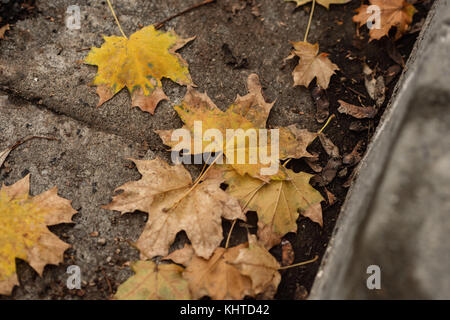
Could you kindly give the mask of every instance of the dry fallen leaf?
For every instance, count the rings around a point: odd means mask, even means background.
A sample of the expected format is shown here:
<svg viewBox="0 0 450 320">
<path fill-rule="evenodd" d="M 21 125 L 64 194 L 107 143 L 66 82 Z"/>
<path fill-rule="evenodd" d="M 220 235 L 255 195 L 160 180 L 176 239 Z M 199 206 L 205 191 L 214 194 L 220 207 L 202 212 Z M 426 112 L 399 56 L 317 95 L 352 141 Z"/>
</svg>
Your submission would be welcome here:
<svg viewBox="0 0 450 320">
<path fill-rule="evenodd" d="M 346 102 L 342 100 L 338 100 L 339 104 L 340 102 L 340 107 L 338 108 L 338 112 L 346 114 L 358 119 L 364 119 L 368 118 L 370 119 L 374 118 L 377 114 L 378 110 L 373 107 L 362 107 L 353 105 Z"/>
<path fill-rule="evenodd" d="M 220 244 L 223 238 L 222 231 L 222 217 L 231 220 L 237 219 L 246 220 L 238 202 L 220 188 L 223 178 L 218 175 L 214 176 L 211 174 L 192 190 L 192 179 L 188 171 L 181 165 L 171 166 L 158 158 L 154 160 L 133 160 L 142 176 L 141 180 L 129 182 L 118 188 L 122 193 L 114 197 L 112 202 L 104 208 L 118 211 L 122 213 L 131 212 L 138 210 L 149 213 L 148 221 L 140 237 L 136 243 L 136 247 L 141 251 L 141 256 L 148 258 L 167 255 L 170 246 L 175 239 L 177 233 L 184 230 L 191 241 L 196 254 L 207 259 Z"/>
<path fill-rule="evenodd" d="M 281 243 L 282 250 L 282 254 L 281 265 L 283 266 L 287 266 L 292 264 L 295 258 L 295 253 L 293 249 L 292 245 L 289 240 L 284 239 Z"/>
<path fill-rule="evenodd" d="M 331 139 L 327 137 L 324 133 L 322 133 L 319 135 L 319 139 L 320 141 L 322 146 L 326 152 L 328 156 L 329 156 L 332 158 L 339 158 L 340 156 L 340 152 L 338 147 L 333 143 Z"/>
<path fill-rule="evenodd" d="M 10 30 L 10 26 L 11 25 L 7 24 L 1 27 L 0 28 L 0 39 L 4 40 L 5 39 L 5 35 L 6 31 Z"/>
<path fill-rule="evenodd" d="M 350 2 L 352 0 L 317 0 L 316 2 L 321 5 L 327 8 L 328 9 L 331 4 L 345 4 Z M 297 3 L 297 7 L 304 5 L 313 1 L 314 0 L 284 0 L 287 2 L 295 2 Z"/>
<path fill-rule="evenodd" d="M 108 100 L 125 87 L 127 87 L 132 96 L 132 107 L 137 106 L 143 110 L 153 114 L 159 102 L 167 98 L 162 89 L 161 78 L 167 78 L 181 85 L 193 85 L 189 72 L 187 64 L 176 51 L 195 38 L 185 39 L 179 38 L 173 31 L 167 32 L 158 31 L 152 26 L 148 26 L 131 35 L 129 39 L 117 36 L 104 37 L 105 43 L 99 48 L 92 48 L 84 62 L 89 64 L 98 66 L 98 72 L 92 84 L 97 86 L 97 93 L 100 98 L 98 107 Z"/>
<path fill-rule="evenodd" d="M 272 299 L 276 291 L 281 278 L 278 270 L 280 266 L 274 257 L 258 241 L 254 235 L 248 235 L 249 243 L 226 249 L 224 248 L 217 248 L 212 257 L 208 260 L 196 256 L 188 246 L 180 250 L 174 252 L 164 259 L 178 260 L 176 262 L 187 266 L 182 276 L 188 281 L 190 290 L 194 299 L 199 299 L 205 296 L 218 300 L 229 299 L 242 299 L 246 296 L 254 296 L 258 295 L 266 299 Z M 177 258 L 182 257 L 183 263 Z"/>
<path fill-rule="evenodd" d="M 121 300 L 187 300 L 191 299 L 187 281 L 182 278 L 183 267 L 173 264 L 156 264 L 151 261 L 137 261 L 130 267 L 136 274 L 120 285 L 114 298 Z"/>
<path fill-rule="evenodd" d="M 248 248 L 241 248 L 237 256 L 229 260 L 229 263 L 235 266 L 239 270 L 241 274 L 250 277 L 252 284 L 252 296 L 262 294 L 264 299 L 272 299 L 276 292 L 279 284 L 281 280 L 281 276 L 278 271 L 280 266 L 276 259 L 264 247 L 264 245 L 259 243 L 255 235 L 248 234 L 249 241 Z"/>
<path fill-rule="evenodd" d="M 380 28 L 378 28 L 374 25 L 370 30 L 369 34 L 370 36 L 370 40 L 378 40 L 385 36 L 388 36 L 389 32 L 392 27 L 396 27 L 397 30 L 395 38 L 398 39 L 408 30 L 411 23 L 412 23 L 414 14 L 417 12 L 414 6 L 410 4 L 405 0 L 369 0 L 370 4 L 378 6 L 380 9 Z M 369 19 L 373 16 L 373 12 L 367 10 L 369 6 L 367 5 L 363 5 L 357 9 L 358 14 L 353 17 L 354 22 L 359 23 L 359 27 L 366 25 Z"/>
<path fill-rule="evenodd" d="M 60 240 L 56 235 L 49 231 L 48 226 L 64 223 L 72 223 L 71 218 L 76 212 L 71 206 L 69 201 L 58 196 L 56 187 L 32 198 L 29 194 L 29 175 L 28 175 L 11 186 L 3 185 L 0 191 L 0 294 L 8 295 L 18 282 L 16 271 L 16 258 L 24 260 L 42 276 L 44 267 L 48 264 L 57 264 L 63 261 L 63 252 L 71 246 Z"/>
<path fill-rule="evenodd" d="M 188 281 L 193 300 L 198 299 L 208 295 L 211 299 L 220 300 L 237 300 L 242 299 L 246 296 L 252 296 L 252 282 L 250 278 L 242 274 L 238 268 L 230 262 L 235 260 L 239 254 L 240 250 L 246 247 L 245 243 L 228 249 L 221 248 L 217 248 L 212 257 L 208 261 L 198 256 L 194 256 L 183 273 L 183 277 Z"/>
<path fill-rule="evenodd" d="M 376 77 L 375 71 L 370 68 L 367 64 L 364 64 L 363 69 L 365 80 L 365 86 L 368 93 L 372 100 L 376 101 L 376 105 L 379 109 L 383 104 L 386 97 L 386 89 L 385 84 L 384 77 L 380 75 L 380 76 Z"/>
<path fill-rule="evenodd" d="M 299 85 L 308 87 L 311 82 L 314 78 L 317 78 L 317 83 L 321 88 L 327 89 L 331 78 L 335 71 L 339 70 L 338 66 L 330 61 L 326 53 L 319 53 L 319 46 L 317 43 L 313 45 L 307 42 L 299 41 L 301 42 L 291 42 L 294 48 L 293 54 L 298 56 L 300 59 L 298 66 L 293 70 L 294 83 L 294 87 Z"/>
<path fill-rule="evenodd" d="M 225 140 L 227 130 L 244 130 L 255 129 L 259 139 L 259 129 L 265 129 L 267 120 L 273 103 L 267 103 L 262 94 L 262 89 L 257 74 L 251 74 L 248 78 L 247 85 L 249 93 L 245 97 L 238 96 L 234 103 L 224 112 L 217 107 L 206 94 L 199 93 L 193 89 L 189 89 L 181 105 L 175 107 L 175 109 L 191 133 L 194 134 L 194 122 L 201 121 L 203 133 L 210 129 L 219 130 Z M 279 159 L 300 158 L 310 156 L 306 149 L 311 142 L 316 138 L 317 134 L 291 126 L 279 129 Z M 226 158 L 227 150 L 233 149 L 235 157 L 233 167 L 239 174 L 243 175 L 247 174 L 253 177 L 266 181 L 273 179 L 281 179 L 285 177 L 280 170 L 272 176 L 261 174 L 261 169 L 271 165 L 260 162 L 259 152 L 255 152 L 258 158 L 255 164 L 244 163 L 240 165 L 236 159 L 237 151 L 243 149 L 246 159 L 249 159 L 250 147 L 236 142 L 228 145 L 223 140 L 223 145 L 219 145 L 217 151 L 223 151 Z M 156 131 L 166 145 L 173 147 L 177 145 L 179 141 L 171 141 L 173 130 L 160 130 Z M 270 137 L 268 137 L 268 147 L 270 155 Z M 194 154 L 194 148 L 190 145 L 190 153 Z M 209 143 L 204 143 L 204 149 L 209 148 Z"/>
<path fill-rule="evenodd" d="M 241 176 L 237 174 L 232 170 L 225 170 L 224 175 L 226 179 L 224 183 L 228 184 L 227 192 L 234 197 L 238 199 L 244 211 L 256 211 L 258 216 L 258 235 L 260 239 L 264 244 L 269 249 L 281 242 L 281 237 L 288 233 L 297 231 L 297 225 L 296 221 L 299 216 L 298 209 L 303 215 L 308 209 L 324 200 L 320 193 L 309 184 L 312 175 L 303 172 L 297 173 L 290 170 L 284 170 L 289 180 L 277 181 L 274 180 L 268 183 L 246 176 Z M 322 225 L 322 213 L 318 211 L 316 206 L 316 210 L 308 217 L 312 220 Z"/>
</svg>

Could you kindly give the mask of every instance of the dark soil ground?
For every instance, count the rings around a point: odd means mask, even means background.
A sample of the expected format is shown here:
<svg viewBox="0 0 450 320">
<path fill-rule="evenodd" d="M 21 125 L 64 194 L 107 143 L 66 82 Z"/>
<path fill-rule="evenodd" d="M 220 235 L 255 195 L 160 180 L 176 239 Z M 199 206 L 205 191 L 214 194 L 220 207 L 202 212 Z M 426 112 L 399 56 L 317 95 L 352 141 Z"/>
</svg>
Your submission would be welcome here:
<svg viewBox="0 0 450 320">
<path fill-rule="evenodd" d="M 360 36 L 357 36 L 356 27 L 352 21 L 354 10 L 360 6 L 360 1 L 353 1 L 348 5 L 334 6 L 328 11 L 318 7 L 314 19 L 322 26 L 316 34 L 311 33 L 310 42 L 319 41 L 321 51 L 329 53 L 331 58 L 341 69 L 332 79 L 326 94 L 330 105 L 329 112 L 337 116 L 324 132 L 339 147 L 341 156 L 352 151 L 359 141 L 363 141 L 361 153 L 365 150 L 377 126 L 401 73 L 402 61 L 406 62 L 418 35 L 420 24 L 426 16 L 432 4 L 432 0 L 424 0 L 414 3 L 419 12 L 414 16 L 413 30 L 395 43 L 386 38 L 380 41 L 368 42 L 368 33 L 366 28 L 360 28 Z M 317 255 L 321 258 L 316 262 L 305 266 L 282 271 L 282 279 L 276 298 L 281 299 L 301 299 L 306 297 L 305 293 L 311 289 L 319 264 L 330 238 L 348 189 L 348 182 L 354 167 L 348 167 L 348 174 L 335 178 L 326 188 L 337 197 L 334 205 L 323 204 L 324 224 L 323 228 L 305 218 L 300 218 L 298 222 L 298 234 L 288 234 L 285 238 L 292 243 L 295 253 L 295 261 L 307 260 Z M 357 120 L 337 112 L 339 99 L 358 105 L 363 104 L 367 106 L 373 105 L 373 101 L 369 98 L 365 88 L 362 67 L 364 61 L 386 79 L 387 97 L 375 119 L 358 121 L 361 127 L 368 127 L 360 131 L 353 131 L 349 128 Z M 34 14 L 34 1 L 8 1 L 0 6 L 1 25 L 13 23 L 29 14 Z M 240 54 L 236 46 L 224 42 L 218 55 L 232 69 L 253 69 L 251 54 Z M 231 16 L 221 4 L 201 8 L 202 15 L 207 15 L 210 9 L 212 20 L 215 15 Z M 329 158 L 321 146 L 320 142 L 316 141 L 309 150 L 320 155 L 320 166 L 325 167 Z M 271 66 L 273 73 L 291 73 L 298 60 L 294 59 L 281 66 Z M 231 245 L 242 242 L 245 237 L 246 228 L 237 226 L 231 239 Z M 98 294 L 91 292 L 85 297 L 105 296 L 109 290 L 106 282 L 89 290 L 97 290 Z M 303 171 L 314 173 L 304 161 L 300 160 L 288 164 L 296 171 Z M 244 21 L 252 16 L 250 5 L 240 13 L 244 18 L 236 18 Z M 219 106 L 229 105 L 227 99 L 219 96 L 212 96 Z M 256 225 L 257 219 L 255 214 L 249 213 L 249 225 Z M 272 249 L 272 253 L 279 259 L 281 255 L 281 246 Z M 70 230 L 70 227 L 57 227 L 53 230 L 58 234 L 63 231 Z M 195 72 L 197 66 L 192 62 L 193 78 L 202 79 Z M 295 9 L 295 13 L 304 10 L 309 12 L 311 5 Z M 224 222 L 224 234 L 228 233 L 231 224 Z M 299 41 L 302 35 L 294 35 L 289 39 Z M 325 188 L 318 186 L 318 190 L 326 197 Z M 112 282 L 112 290 L 116 291 L 118 283 Z M 399 72 L 394 75 L 390 72 L 396 68 Z M 267 88 L 270 96 L 274 96 L 274 92 Z M 270 44 L 273 39 L 262 39 Z M 258 37 L 262 37 L 261 32 L 255 32 Z M 182 241 L 184 237 L 181 233 L 178 238 Z M 20 273 L 21 265 L 25 262 L 20 262 L 18 268 Z M 116 261 L 119 266 L 125 261 Z M 316 83 L 312 83 L 310 89 L 311 91 Z M 313 114 L 305 117 L 315 118 Z M 146 214 L 142 214 L 143 221 Z M 59 290 L 55 289 L 53 295 Z M 245 28 L 244 22 L 241 28 Z M 249 0 L 249 4 L 254 2 Z"/>
</svg>

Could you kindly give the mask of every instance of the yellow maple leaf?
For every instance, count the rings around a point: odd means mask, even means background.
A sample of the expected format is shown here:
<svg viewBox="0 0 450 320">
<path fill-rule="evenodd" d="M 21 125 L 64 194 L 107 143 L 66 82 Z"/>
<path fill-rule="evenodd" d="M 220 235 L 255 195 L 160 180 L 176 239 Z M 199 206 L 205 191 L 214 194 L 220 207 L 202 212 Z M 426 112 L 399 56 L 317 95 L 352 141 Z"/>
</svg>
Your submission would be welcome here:
<svg viewBox="0 0 450 320">
<path fill-rule="evenodd" d="M 136 247 L 142 252 L 142 258 L 151 258 L 155 256 L 166 256 L 170 246 L 174 241 L 177 233 L 184 230 L 190 240 L 197 255 L 208 259 L 223 239 L 221 217 L 231 220 L 237 219 L 246 220 L 238 202 L 220 188 L 223 178 L 220 174 L 215 176 L 211 174 L 192 190 L 192 179 L 188 171 L 181 165 L 171 166 L 158 158 L 154 160 L 133 160 L 142 176 L 141 180 L 129 182 L 118 188 L 122 193 L 114 197 L 112 202 L 104 208 L 124 213 L 138 210 L 149 213 L 148 221 L 141 235 L 136 243 Z"/>
<path fill-rule="evenodd" d="M 240 176 L 233 171 L 225 167 L 224 170 L 225 183 L 228 184 L 227 192 L 232 196 L 238 199 L 244 211 L 256 211 L 258 216 L 258 237 L 268 249 L 280 243 L 283 236 L 288 233 L 297 231 L 297 225 L 296 220 L 299 218 L 299 209 L 303 215 L 308 217 L 313 221 L 322 225 L 322 213 L 320 204 L 324 199 L 320 193 L 309 184 L 312 175 L 302 172 L 296 173 L 291 170 L 285 170 L 288 179 L 280 181 L 272 181 L 268 183 L 246 176 Z"/>
<path fill-rule="evenodd" d="M 120 300 L 187 300 L 191 299 L 187 281 L 182 278 L 183 267 L 173 264 L 156 264 L 152 261 L 137 261 L 130 267 L 136 274 L 120 285 L 114 298 Z"/>
<path fill-rule="evenodd" d="M 29 175 L 10 186 L 3 185 L 0 191 L 0 294 L 10 294 L 13 287 L 18 284 L 15 259 L 18 258 L 26 261 L 41 275 L 46 264 L 59 264 L 63 259 L 63 253 L 70 245 L 62 241 L 54 234 L 49 231 L 48 226 L 64 223 L 72 223 L 71 218 L 76 212 L 71 206 L 69 200 L 58 197 L 56 187 L 34 197 L 29 196 Z"/>
<path fill-rule="evenodd" d="M 174 31 L 164 32 L 156 30 L 153 26 L 147 26 L 131 35 L 129 39 L 117 36 L 104 37 L 105 43 L 99 48 L 92 48 L 84 62 L 89 64 L 98 66 L 98 72 L 92 84 L 97 86 L 97 93 L 100 98 L 98 107 L 108 100 L 125 87 L 127 87 L 132 96 L 132 107 L 136 106 L 147 112 L 153 113 L 159 102 L 167 97 L 162 89 L 161 78 L 167 78 L 181 85 L 193 85 L 189 72 L 187 63 L 176 51 L 195 38 L 185 39 L 179 38 Z"/>
<path fill-rule="evenodd" d="M 370 41 L 374 40 L 378 40 L 385 36 L 388 36 L 390 29 L 397 26 L 397 29 L 395 39 L 399 39 L 408 29 L 413 20 L 413 16 L 417 11 L 414 6 L 409 3 L 405 0 L 370 0 L 370 4 L 378 6 L 380 10 L 380 24 L 379 28 L 375 26 L 376 21 L 373 21 L 374 25 L 370 30 L 369 34 L 370 36 Z M 366 25 L 369 19 L 373 16 L 373 12 L 368 11 L 369 5 L 363 5 L 357 9 L 358 14 L 353 17 L 354 22 L 359 23 L 359 27 Z"/>
<path fill-rule="evenodd" d="M 317 84 L 326 89 L 328 88 L 330 80 L 332 76 L 339 67 L 330 61 L 326 53 L 319 53 L 319 46 L 317 43 L 313 45 L 307 42 L 300 41 L 298 42 L 290 42 L 294 47 L 294 51 L 287 59 L 293 58 L 296 54 L 300 59 L 299 63 L 293 72 L 294 86 L 302 85 L 303 86 L 308 87 L 311 82 L 314 78 L 317 78 Z"/>
<path fill-rule="evenodd" d="M 317 3 L 327 8 L 328 9 L 331 4 L 345 4 L 350 2 L 352 0 L 316 0 Z M 296 2 L 297 6 L 298 7 L 304 5 L 313 1 L 314 0 L 284 0 L 287 2 Z"/>
<path fill-rule="evenodd" d="M 224 112 L 218 108 L 206 94 L 202 94 L 193 89 L 189 89 L 181 105 L 174 107 L 184 123 L 184 127 L 195 135 L 195 122 L 200 122 L 204 133 L 210 129 L 219 131 L 223 137 L 227 137 L 227 130 L 241 130 L 245 132 L 255 130 L 255 134 L 259 142 L 260 136 L 259 129 L 265 129 L 268 116 L 274 104 L 266 102 L 262 94 L 262 89 L 257 74 L 252 74 L 248 76 L 247 85 L 249 93 L 243 97 L 238 96 L 234 103 Z M 227 150 L 231 150 L 234 158 L 230 164 L 239 174 L 243 175 L 247 174 L 267 182 L 272 179 L 283 179 L 286 177 L 281 170 L 272 175 L 261 175 L 261 169 L 271 166 L 271 164 L 263 163 L 259 157 L 258 146 L 251 146 L 244 140 L 234 140 L 230 143 L 224 139 L 223 143 L 216 152 L 220 151 L 227 157 Z M 305 130 L 301 130 L 293 126 L 279 128 L 274 128 L 279 130 L 279 159 L 310 157 L 306 149 L 311 142 L 318 136 Z M 174 147 L 179 142 L 171 140 L 174 130 L 158 130 L 157 132 L 165 144 Z M 245 157 L 244 163 L 237 161 L 238 152 L 242 150 Z M 249 158 L 252 150 L 258 159 L 255 163 L 250 163 Z M 272 153 L 270 137 L 268 137 L 267 145 L 268 157 Z M 203 153 L 204 149 L 196 152 L 192 144 L 189 149 L 191 154 Z M 210 146 L 202 146 L 206 149 Z"/>
</svg>

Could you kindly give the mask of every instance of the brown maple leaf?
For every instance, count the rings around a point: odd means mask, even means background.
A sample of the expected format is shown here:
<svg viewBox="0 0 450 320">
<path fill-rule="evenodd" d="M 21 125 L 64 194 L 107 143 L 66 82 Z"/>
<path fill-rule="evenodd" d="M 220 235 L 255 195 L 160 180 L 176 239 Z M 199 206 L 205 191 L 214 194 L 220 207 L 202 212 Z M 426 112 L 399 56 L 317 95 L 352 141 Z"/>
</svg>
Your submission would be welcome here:
<svg viewBox="0 0 450 320">
<path fill-rule="evenodd" d="M 319 46 L 317 43 L 313 45 L 307 42 L 300 41 L 298 42 L 290 42 L 294 47 L 294 51 L 287 59 L 293 58 L 296 54 L 300 59 L 299 63 L 293 72 L 294 82 L 294 86 L 303 86 L 308 87 L 312 80 L 316 77 L 317 83 L 321 88 L 327 89 L 331 78 L 335 71 L 339 70 L 338 66 L 330 61 L 327 53 L 319 53 Z"/>
<path fill-rule="evenodd" d="M 413 16 L 417 12 L 414 6 L 410 4 L 405 0 L 369 0 L 370 4 L 378 6 L 380 9 L 380 28 L 376 27 L 375 22 L 369 33 L 370 37 L 370 40 L 378 40 L 385 36 L 388 36 L 390 30 L 393 26 L 397 28 L 395 39 L 399 39 L 408 29 L 413 20 Z M 367 5 L 363 5 L 357 9 L 358 14 L 353 17 L 354 22 L 359 23 L 359 27 L 366 25 L 374 13 L 367 9 L 370 7 Z"/>
<path fill-rule="evenodd" d="M 237 219 L 246 220 L 238 202 L 220 188 L 223 178 L 219 175 L 210 174 L 192 190 L 192 179 L 188 171 L 181 165 L 171 166 L 158 158 L 154 160 L 133 160 L 142 176 L 141 180 L 129 182 L 118 188 L 122 193 L 114 197 L 112 202 L 104 208 L 124 213 L 138 210 L 149 213 L 149 219 L 140 237 L 136 243 L 136 247 L 141 251 L 143 258 L 151 258 L 155 256 L 166 256 L 170 246 L 175 239 L 177 233 L 184 230 L 192 243 L 195 254 L 208 259 L 223 239 L 221 218 L 232 220 Z"/>
<path fill-rule="evenodd" d="M 217 248 L 212 257 L 208 260 L 196 256 L 190 245 L 187 245 L 182 249 L 175 251 L 165 258 L 186 266 L 182 277 L 188 281 L 191 294 L 194 299 L 199 299 L 205 296 L 218 300 L 229 299 L 242 299 L 246 296 L 259 296 L 266 299 L 273 298 L 279 284 L 281 277 L 278 271 L 280 266 L 276 260 L 263 245 L 257 239 L 255 235 L 248 235 L 249 242 L 230 248 Z"/>
</svg>

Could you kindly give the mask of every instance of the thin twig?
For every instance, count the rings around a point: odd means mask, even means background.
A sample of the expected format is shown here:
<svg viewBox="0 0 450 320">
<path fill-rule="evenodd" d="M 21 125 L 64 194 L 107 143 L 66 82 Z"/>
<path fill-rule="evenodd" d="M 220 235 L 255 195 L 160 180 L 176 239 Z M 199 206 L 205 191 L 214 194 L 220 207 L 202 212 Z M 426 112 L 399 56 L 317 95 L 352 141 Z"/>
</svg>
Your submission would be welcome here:
<svg viewBox="0 0 450 320">
<path fill-rule="evenodd" d="M 312 19 L 314 12 L 316 1 L 317 0 L 313 0 L 312 7 L 309 19 L 307 28 L 304 39 L 304 42 L 307 42 L 307 40 L 309 32 L 311 25 Z"/>
<path fill-rule="evenodd" d="M 124 37 L 128 39 L 123 30 L 116 15 L 112 5 L 110 1 L 111 0 L 107 0 L 107 2 L 114 18 L 115 18 L 115 20 L 119 28 L 119 29 L 123 36 Z"/>
<path fill-rule="evenodd" d="M 21 145 L 31 140 L 36 139 L 41 139 L 57 141 L 60 140 L 54 137 L 38 136 L 29 136 L 25 138 L 16 142 L 15 144 L 10 147 L 10 149 L 11 151 L 15 149 Z"/>
<path fill-rule="evenodd" d="M 155 27 L 155 29 L 159 29 L 164 26 L 165 23 L 188 12 L 195 9 L 208 4 L 215 2 L 217 0 L 206 0 L 202 2 L 194 5 L 176 14 L 169 17 L 154 25 Z"/>
<path fill-rule="evenodd" d="M 106 281 L 109 288 L 110 293 L 111 295 L 113 294 L 113 290 L 109 279 L 106 274 L 105 270 L 102 268 L 101 270 L 103 274 L 105 281 Z"/>
<path fill-rule="evenodd" d="M 319 135 L 323 133 L 323 132 L 327 127 L 330 124 L 331 120 L 335 118 L 335 116 L 336 115 L 332 114 L 324 125 L 317 133 L 318 135 L 319 133 Z"/>
<path fill-rule="evenodd" d="M 283 270 L 292 268 L 296 267 L 301 266 L 312 263 L 318 260 L 319 256 L 317 254 L 313 259 L 306 261 L 291 265 L 282 267 L 281 267 L 277 270 Z"/>
</svg>

